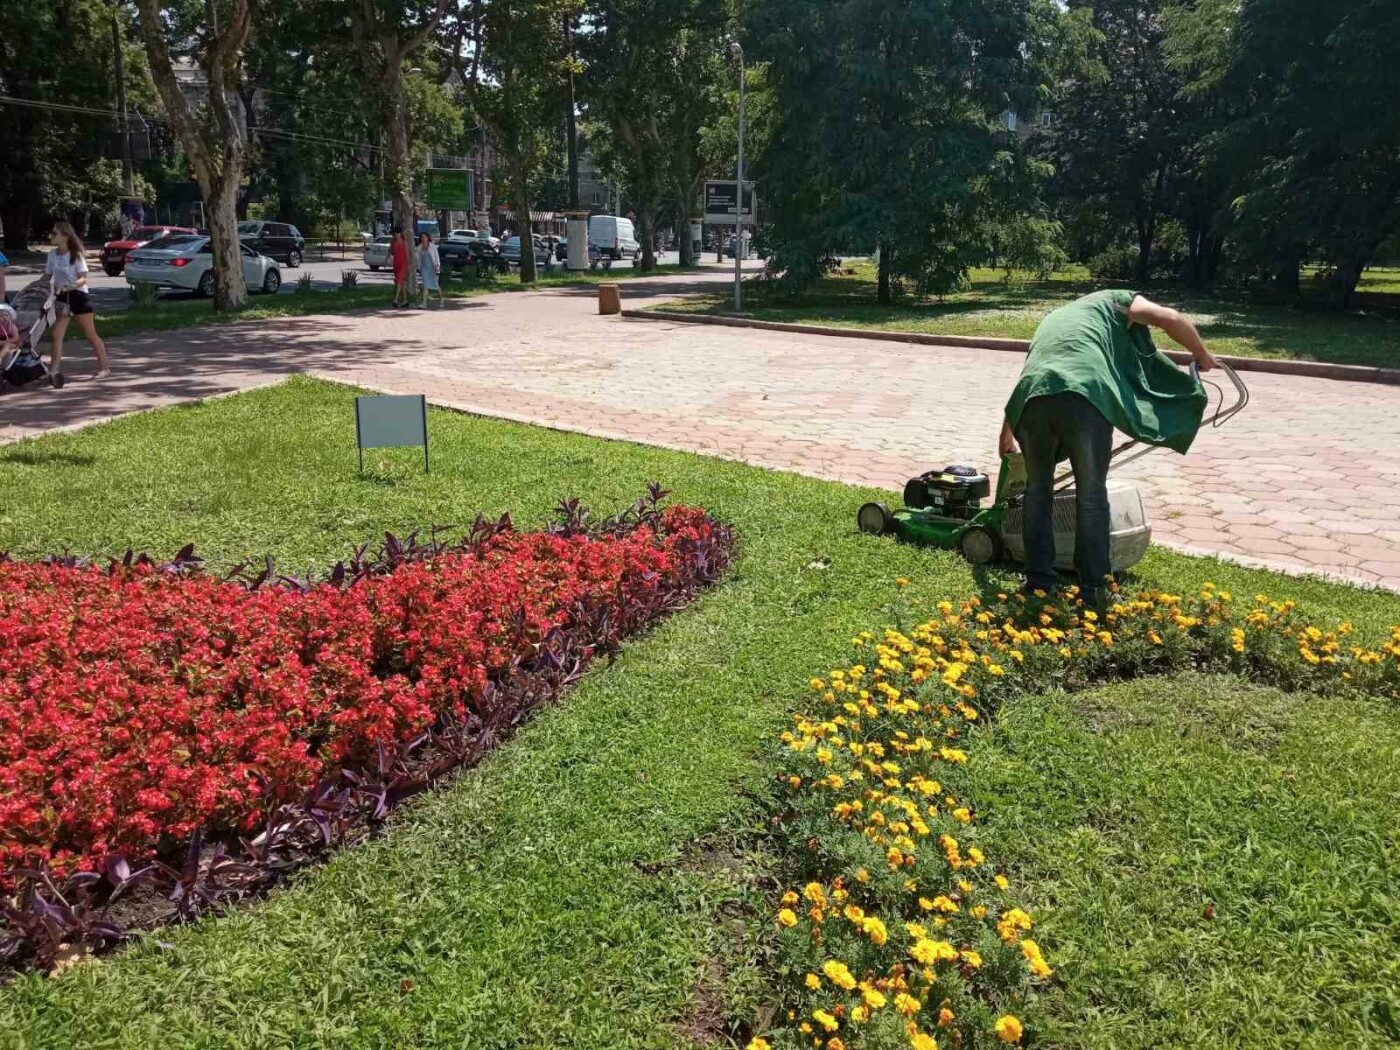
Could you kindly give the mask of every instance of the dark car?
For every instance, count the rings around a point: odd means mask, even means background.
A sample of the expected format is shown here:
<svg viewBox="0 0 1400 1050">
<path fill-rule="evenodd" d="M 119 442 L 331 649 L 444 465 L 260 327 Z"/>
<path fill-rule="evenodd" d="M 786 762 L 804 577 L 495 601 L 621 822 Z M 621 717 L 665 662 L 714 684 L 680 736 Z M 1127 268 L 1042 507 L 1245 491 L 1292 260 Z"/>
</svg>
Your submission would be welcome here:
<svg viewBox="0 0 1400 1050">
<path fill-rule="evenodd" d="M 272 221 L 250 220 L 238 223 L 238 235 L 240 240 L 258 253 L 283 261 L 291 268 L 299 267 L 304 257 L 305 239 L 294 225 Z"/>
<path fill-rule="evenodd" d="M 499 248 L 484 240 L 464 241 L 453 241 L 449 239 L 438 243 L 439 257 L 443 271 L 458 275 L 469 271 L 479 278 L 509 273 L 509 267 Z"/>
</svg>

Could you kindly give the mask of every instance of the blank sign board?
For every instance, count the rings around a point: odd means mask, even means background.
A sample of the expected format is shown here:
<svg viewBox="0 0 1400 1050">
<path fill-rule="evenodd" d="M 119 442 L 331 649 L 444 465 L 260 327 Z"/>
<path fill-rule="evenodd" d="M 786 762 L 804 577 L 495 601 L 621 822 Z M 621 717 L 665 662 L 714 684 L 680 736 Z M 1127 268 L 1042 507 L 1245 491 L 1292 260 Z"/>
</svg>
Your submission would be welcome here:
<svg viewBox="0 0 1400 1050">
<path fill-rule="evenodd" d="M 360 469 L 363 470 L 363 451 L 367 448 L 413 446 L 423 446 L 426 473 L 429 469 L 426 400 L 424 395 L 393 395 L 389 396 L 365 396 L 355 398 L 357 438 L 360 458 Z"/>
</svg>

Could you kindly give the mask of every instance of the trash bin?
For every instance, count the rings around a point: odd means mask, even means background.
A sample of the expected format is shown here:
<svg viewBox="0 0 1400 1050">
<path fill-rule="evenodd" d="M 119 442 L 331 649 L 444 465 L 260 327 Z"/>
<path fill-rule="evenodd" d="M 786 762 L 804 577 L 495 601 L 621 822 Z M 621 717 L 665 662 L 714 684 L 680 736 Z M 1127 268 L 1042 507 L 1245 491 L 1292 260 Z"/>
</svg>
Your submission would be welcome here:
<svg viewBox="0 0 1400 1050">
<path fill-rule="evenodd" d="M 621 310 L 620 289 L 616 283 L 606 283 L 598 285 L 598 307 L 600 315 L 610 315 L 619 314 Z"/>
</svg>

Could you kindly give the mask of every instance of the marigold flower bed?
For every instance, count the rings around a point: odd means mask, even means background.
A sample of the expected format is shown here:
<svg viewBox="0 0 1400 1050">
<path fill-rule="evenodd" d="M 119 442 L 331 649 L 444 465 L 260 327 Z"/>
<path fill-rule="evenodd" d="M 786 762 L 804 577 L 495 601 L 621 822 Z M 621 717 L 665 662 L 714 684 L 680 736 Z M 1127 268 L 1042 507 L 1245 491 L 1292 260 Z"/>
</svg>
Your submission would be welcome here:
<svg viewBox="0 0 1400 1050">
<path fill-rule="evenodd" d="M 1376 648 L 1349 643 L 1350 625 L 1327 631 L 1302 621 L 1293 604 L 1257 595 L 1251 604 L 1207 584 L 1190 598 L 1151 591 L 1124 597 L 1101 618 L 1077 603 L 1074 589 L 1044 601 L 1001 595 L 989 606 L 974 598 L 955 606 L 947 601 L 915 626 L 855 638 L 856 661 L 810 681 L 817 702 L 782 735 L 784 797 L 779 832 L 794 883 L 775 905 L 787 1023 L 753 1038 L 747 1050 L 811 1047 L 833 1050 L 994 1046 L 1032 1039 L 1019 1014 L 1036 985 L 1055 974 L 1034 934 L 1035 919 L 1010 896 L 1011 883 L 977 844 L 975 803 L 958 795 L 959 770 L 969 761 L 968 729 L 1019 693 L 1082 688 L 1108 679 L 1194 668 L 1235 674 L 1317 693 L 1354 692 L 1400 699 L 1400 626 Z"/>
<path fill-rule="evenodd" d="M 249 836 L 237 872 L 242 889 L 256 881 L 248 864 L 272 862 L 275 842 L 294 840 L 288 810 L 329 845 L 357 809 L 381 819 L 390 804 L 449 769 L 469 763 L 516 724 L 529 708 L 554 697 L 598 653 L 678 607 L 726 569 L 734 548 L 730 530 L 695 508 L 657 508 L 658 491 L 627 516 L 588 529 L 576 504 L 566 504 L 564 525 L 537 534 L 481 523 L 458 548 L 390 541 L 380 558 L 359 558 L 321 584 L 216 578 L 186 553 L 170 566 L 133 558 L 104 568 L 63 560 L 24 564 L 0 559 L 0 878 L 14 891 L 0 926 L 0 955 L 22 951 L 24 911 L 43 911 L 33 892 L 67 906 L 58 881 L 68 875 L 70 890 L 92 886 L 73 872 L 103 872 L 111 889 L 123 889 L 135 864 L 191 851 L 191 886 L 229 861 L 200 848 L 209 836 Z"/>
</svg>

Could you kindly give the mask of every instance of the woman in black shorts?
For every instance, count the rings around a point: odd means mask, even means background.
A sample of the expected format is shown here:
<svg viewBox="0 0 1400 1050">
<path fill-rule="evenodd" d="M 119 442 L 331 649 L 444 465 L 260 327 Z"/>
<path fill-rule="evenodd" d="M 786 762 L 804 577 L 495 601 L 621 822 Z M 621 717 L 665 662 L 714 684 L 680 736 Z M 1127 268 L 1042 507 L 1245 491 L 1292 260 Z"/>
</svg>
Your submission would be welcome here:
<svg viewBox="0 0 1400 1050">
<path fill-rule="evenodd" d="M 51 237 L 55 248 L 47 256 L 45 272 L 50 275 L 59 309 L 52 331 L 51 373 L 61 373 L 63 340 L 71 318 L 76 318 L 84 336 L 96 355 L 98 368 L 95 378 L 100 379 L 111 376 L 105 345 L 96 332 L 93 307 L 87 285 L 87 267 L 82 243 L 71 225 L 65 222 L 55 223 Z"/>
</svg>

